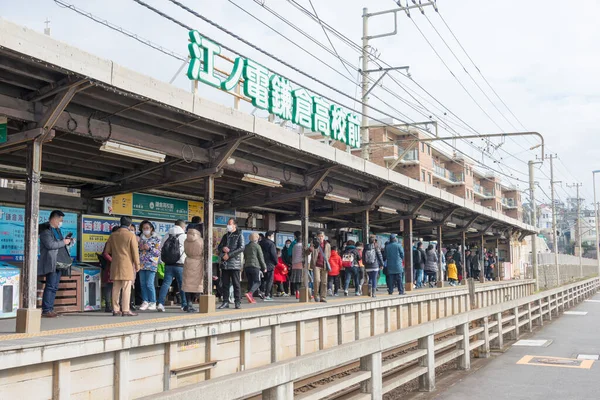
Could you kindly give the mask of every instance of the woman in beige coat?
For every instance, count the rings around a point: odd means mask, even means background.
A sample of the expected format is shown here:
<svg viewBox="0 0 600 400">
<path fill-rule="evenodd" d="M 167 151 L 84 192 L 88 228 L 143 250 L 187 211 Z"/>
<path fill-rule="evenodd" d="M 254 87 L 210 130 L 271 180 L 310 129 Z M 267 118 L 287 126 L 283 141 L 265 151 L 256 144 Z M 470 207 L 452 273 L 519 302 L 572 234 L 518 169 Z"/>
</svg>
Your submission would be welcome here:
<svg viewBox="0 0 600 400">
<path fill-rule="evenodd" d="M 186 256 L 184 264 L 182 290 L 186 293 L 188 308 L 187 312 L 198 312 L 193 307 L 193 298 L 196 293 L 202 293 L 204 284 L 204 251 L 203 247 L 204 245 L 200 227 L 187 229 L 187 237 L 184 243 L 184 249 Z"/>
</svg>

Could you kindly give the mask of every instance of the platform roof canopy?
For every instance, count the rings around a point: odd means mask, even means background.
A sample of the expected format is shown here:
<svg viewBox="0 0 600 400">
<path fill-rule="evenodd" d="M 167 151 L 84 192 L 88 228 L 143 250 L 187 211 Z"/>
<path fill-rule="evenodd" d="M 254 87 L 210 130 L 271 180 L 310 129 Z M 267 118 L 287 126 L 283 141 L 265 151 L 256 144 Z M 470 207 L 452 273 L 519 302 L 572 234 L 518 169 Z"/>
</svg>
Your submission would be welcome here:
<svg viewBox="0 0 600 400">
<path fill-rule="evenodd" d="M 55 110 L 59 111 L 51 140 L 43 144 L 42 183 L 80 188 L 83 197 L 96 198 L 122 193 L 152 191 L 175 196 L 204 197 L 204 177 L 215 174 L 215 211 L 232 209 L 280 214 L 280 220 L 299 220 L 301 198 L 311 197 L 310 221 L 324 222 L 334 227 L 361 227 L 362 210 L 371 210 L 370 222 L 374 231 L 399 232 L 399 221 L 422 216 L 413 225 L 416 232 L 427 236 L 440 224 L 447 238 L 471 227 L 471 232 L 505 235 L 509 232 L 532 233 L 535 229 L 518 221 L 328 146 L 256 117 L 214 103 L 145 76 L 0 19 L 0 114 L 8 117 L 8 142 L 0 145 L 0 175 L 6 178 L 23 179 L 25 174 L 28 132 L 43 125 L 44 119 Z M 108 141 L 144 148 L 165 155 L 164 162 L 146 161 L 99 150 Z M 268 187 L 241 180 L 246 173 L 278 181 L 282 187 Z M 351 203 L 343 204 L 325 199 L 328 193 L 350 199 Z M 397 215 L 378 212 L 379 206 L 397 210 Z"/>
</svg>

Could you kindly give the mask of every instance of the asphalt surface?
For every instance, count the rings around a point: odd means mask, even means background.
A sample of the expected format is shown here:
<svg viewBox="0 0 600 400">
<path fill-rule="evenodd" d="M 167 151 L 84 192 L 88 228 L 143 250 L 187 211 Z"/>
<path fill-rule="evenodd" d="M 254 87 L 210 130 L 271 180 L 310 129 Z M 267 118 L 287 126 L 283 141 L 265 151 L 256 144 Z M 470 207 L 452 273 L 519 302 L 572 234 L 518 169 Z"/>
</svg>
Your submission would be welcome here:
<svg viewBox="0 0 600 400">
<path fill-rule="evenodd" d="M 600 296 L 596 294 L 592 299 L 599 302 L 584 302 L 566 311 L 587 311 L 588 315 L 562 315 L 558 318 L 553 318 L 552 322 L 545 321 L 544 327 L 527 339 L 540 340 L 544 339 L 553 341 L 548 347 L 522 347 L 512 346 L 504 353 L 488 361 L 479 369 L 472 373 L 464 374 L 458 373 L 455 379 L 445 379 L 437 385 L 437 390 L 428 398 L 450 400 L 476 399 L 480 400 L 489 399 L 499 400 L 506 399 L 550 400 L 557 399 L 600 399 L 600 362 L 595 360 L 590 369 L 565 368 L 561 366 L 521 365 L 516 363 L 526 356 L 536 356 L 570 358 L 577 358 L 578 354 L 600 355 Z"/>
</svg>

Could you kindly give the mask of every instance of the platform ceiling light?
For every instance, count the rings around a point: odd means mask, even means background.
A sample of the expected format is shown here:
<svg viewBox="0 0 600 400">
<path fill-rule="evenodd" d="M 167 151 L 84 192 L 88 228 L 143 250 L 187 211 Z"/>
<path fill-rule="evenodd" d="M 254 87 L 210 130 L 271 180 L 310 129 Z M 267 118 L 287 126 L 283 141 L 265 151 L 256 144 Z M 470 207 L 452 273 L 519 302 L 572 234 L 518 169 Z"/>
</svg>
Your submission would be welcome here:
<svg viewBox="0 0 600 400">
<path fill-rule="evenodd" d="M 101 152 L 102 151 L 124 156 L 148 161 L 153 162 L 160 163 L 165 161 L 166 155 L 156 152 L 132 146 L 116 142 L 110 141 L 105 141 L 100 148 Z"/>
<path fill-rule="evenodd" d="M 378 206 L 378 211 L 382 213 L 389 214 L 398 214 L 397 210 L 391 208 L 385 207 L 380 206 L 379 208 Z"/>
<path fill-rule="evenodd" d="M 426 222 L 432 222 L 432 219 L 429 217 L 421 215 L 417 216 L 416 220 Z"/>
<path fill-rule="evenodd" d="M 468 228 L 467 232 L 472 233 L 477 233 L 478 231 L 477 229 L 473 228 Z"/>
<path fill-rule="evenodd" d="M 446 226 L 453 228 L 455 228 L 458 226 L 455 223 L 451 222 L 446 222 Z"/>
<path fill-rule="evenodd" d="M 242 181 L 253 183 L 269 187 L 282 187 L 282 186 L 279 180 L 272 179 L 258 176 L 257 175 L 249 174 L 244 174 Z"/>
<path fill-rule="evenodd" d="M 346 204 L 351 203 L 350 199 L 348 198 L 332 194 L 326 194 L 324 198 L 326 200 L 332 201 L 335 202 L 342 203 Z"/>
<path fill-rule="evenodd" d="M 494 236 L 494 233 L 492 232 L 485 232 L 485 235 L 488 236 Z"/>
</svg>

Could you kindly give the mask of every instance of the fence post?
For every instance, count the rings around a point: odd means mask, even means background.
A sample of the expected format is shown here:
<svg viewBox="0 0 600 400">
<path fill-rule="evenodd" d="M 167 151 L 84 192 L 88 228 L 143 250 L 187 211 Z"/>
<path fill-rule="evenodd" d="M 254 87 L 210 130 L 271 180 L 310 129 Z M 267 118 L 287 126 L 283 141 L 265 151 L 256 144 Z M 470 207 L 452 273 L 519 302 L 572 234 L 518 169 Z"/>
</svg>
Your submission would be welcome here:
<svg viewBox="0 0 600 400">
<path fill-rule="evenodd" d="M 431 391 L 435 389 L 435 356 L 434 335 L 432 334 L 418 339 L 418 345 L 419 349 L 427 349 L 427 354 L 420 358 L 420 367 L 427 367 L 427 372 L 419 377 L 419 391 Z"/>
<path fill-rule="evenodd" d="M 264 390 L 262 393 L 262 400 L 285 400 L 292 399 L 294 395 L 294 391 L 293 382 L 289 382 L 269 389 Z"/>
<path fill-rule="evenodd" d="M 483 346 L 479 349 L 477 357 L 480 358 L 488 358 L 490 354 L 490 346 L 489 323 L 489 319 L 487 316 L 482 319 L 482 323 L 484 330 L 479 335 L 479 339 L 482 339 L 484 342 Z"/>
<path fill-rule="evenodd" d="M 372 399 L 378 399 L 382 398 L 383 394 L 382 367 L 382 352 L 379 352 L 360 358 L 360 367 L 361 371 L 371 371 L 371 378 L 365 381 L 361 382 L 361 393 L 370 393 Z"/>
<path fill-rule="evenodd" d="M 552 319 L 552 313 L 551 302 L 551 298 L 552 297 L 548 296 L 545 298 L 547 299 L 548 307 L 548 320 L 551 321 Z"/>
<path fill-rule="evenodd" d="M 518 306 L 513 309 L 514 319 L 514 323 L 515 329 L 513 333 L 513 338 L 514 340 L 518 340 L 519 336 L 519 308 Z"/>
<path fill-rule="evenodd" d="M 466 370 L 470 370 L 470 347 L 469 324 L 468 322 L 458 326 L 456 330 L 458 335 L 462 335 L 462 340 L 457 344 L 457 348 L 464 351 L 463 355 L 459 357 L 459 369 Z"/>
<path fill-rule="evenodd" d="M 527 313 L 528 323 L 528 330 L 529 332 L 533 332 L 533 325 L 532 316 L 531 305 L 530 301 L 527 305 L 527 309 L 528 315 Z"/>
<path fill-rule="evenodd" d="M 495 341 L 494 340 L 495 345 L 494 348 L 501 350 L 503 349 L 503 328 L 502 317 L 502 313 L 500 312 L 501 313 L 496 313 L 497 329 L 496 330 L 498 335 Z"/>
<path fill-rule="evenodd" d="M 539 326 L 543 326 L 544 325 L 543 318 L 543 314 L 542 299 L 540 299 L 538 300 L 539 312 Z"/>
</svg>

